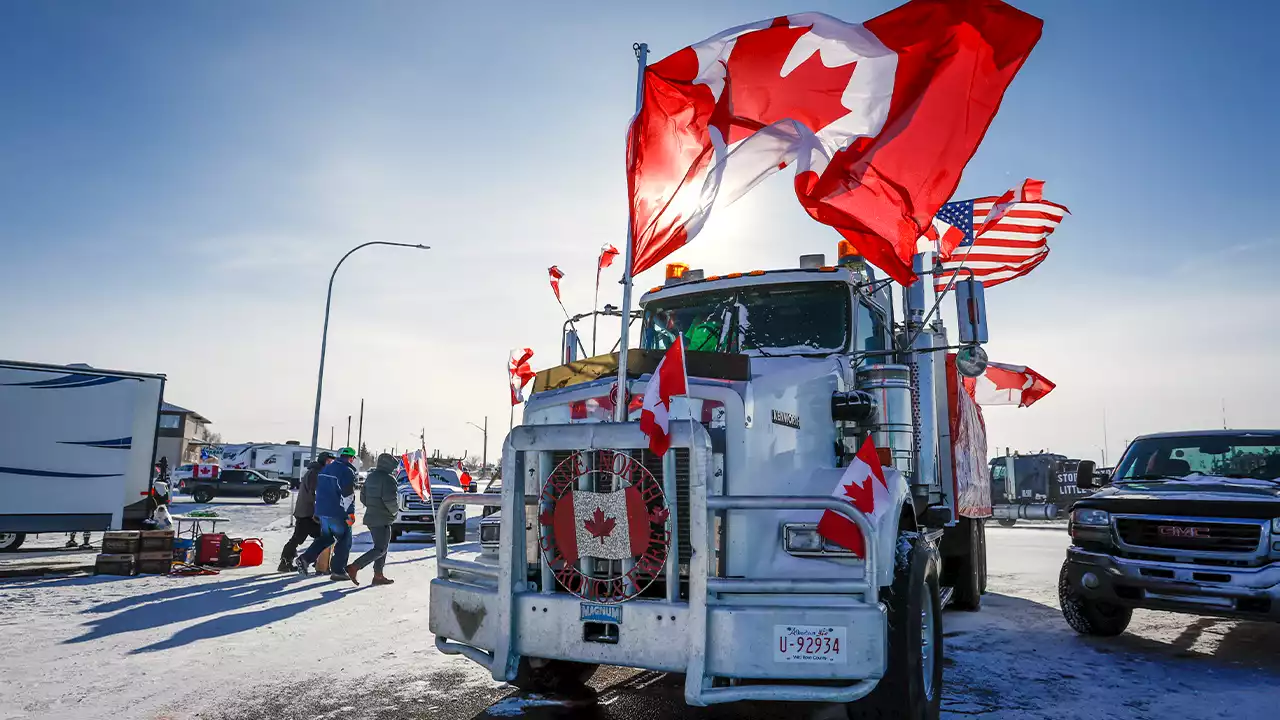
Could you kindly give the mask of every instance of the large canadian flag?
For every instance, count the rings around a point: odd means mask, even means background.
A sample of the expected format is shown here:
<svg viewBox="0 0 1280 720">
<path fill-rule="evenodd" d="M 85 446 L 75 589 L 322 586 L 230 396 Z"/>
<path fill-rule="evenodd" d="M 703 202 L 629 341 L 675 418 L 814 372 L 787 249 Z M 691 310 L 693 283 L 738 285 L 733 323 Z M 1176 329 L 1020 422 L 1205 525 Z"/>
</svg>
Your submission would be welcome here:
<svg viewBox="0 0 1280 720">
<path fill-rule="evenodd" d="M 846 469 L 832 496 L 840 500 L 850 502 L 870 519 L 874 526 L 890 505 L 891 499 L 885 475 L 872 439 L 869 435 L 860 448 L 854 460 Z M 823 513 L 818 526 L 818 533 L 827 540 L 851 551 L 861 557 L 865 557 L 865 541 L 858 526 L 845 516 L 833 511 L 828 510 Z"/>
<path fill-rule="evenodd" d="M 429 470 L 427 466 L 425 451 L 402 455 L 402 459 L 410 485 L 424 501 L 429 501 L 430 495 L 430 489 Z"/>
<path fill-rule="evenodd" d="M 673 396 L 685 395 L 689 392 L 682 333 L 664 355 L 654 372 L 645 392 L 640 419 L 641 430 L 649 437 L 649 450 L 659 456 L 665 455 L 670 446 L 670 401 Z"/>
<path fill-rule="evenodd" d="M 1000 105 L 1007 88 L 1040 37 L 1042 21 L 998 0 L 914 0 L 864 23 L 854 25 L 819 13 L 800 13 L 736 27 L 670 55 L 645 69 L 642 105 L 629 130 L 627 158 L 634 275 L 651 267 L 698 234 L 714 208 L 732 203 L 771 174 L 795 165 L 794 189 L 802 206 L 814 219 L 835 229 L 872 263 L 904 285 L 915 279 L 910 265 L 918 239 L 958 185 L 962 170 L 976 151 Z"/>
<path fill-rule="evenodd" d="M 990 362 L 984 374 L 976 378 L 964 378 L 965 388 L 979 405 L 988 406 L 1011 405 L 1027 407 L 1051 392 L 1057 385 L 1029 367 Z"/>
<path fill-rule="evenodd" d="M 632 486 L 609 493 L 600 493 L 578 490 L 566 494 L 556 503 L 553 519 L 554 535 L 559 548 L 566 561 L 572 563 L 582 556 L 614 560 L 627 559 L 643 555 L 649 543 L 650 520 L 647 508 L 637 488 Z"/>
</svg>

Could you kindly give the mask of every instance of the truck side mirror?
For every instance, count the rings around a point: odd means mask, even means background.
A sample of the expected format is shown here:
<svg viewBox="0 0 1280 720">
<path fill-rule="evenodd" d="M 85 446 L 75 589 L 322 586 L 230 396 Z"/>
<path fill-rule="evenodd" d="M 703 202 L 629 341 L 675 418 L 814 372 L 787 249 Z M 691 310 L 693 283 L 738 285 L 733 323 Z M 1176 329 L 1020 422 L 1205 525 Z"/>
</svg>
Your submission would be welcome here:
<svg viewBox="0 0 1280 720">
<path fill-rule="evenodd" d="M 969 278 L 963 280 L 957 279 L 954 286 L 957 310 L 959 344 L 966 345 L 984 343 L 988 341 L 984 287 L 979 279 Z"/>
<path fill-rule="evenodd" d="M 1096 465 L 1094 461 L 1088 460 L 1081 460 L 1078 465 L 1076 472 L 1076 487 L 1082 489 L 1091 489 L 1095 487 L 1095 471 Z"/>
</svg>

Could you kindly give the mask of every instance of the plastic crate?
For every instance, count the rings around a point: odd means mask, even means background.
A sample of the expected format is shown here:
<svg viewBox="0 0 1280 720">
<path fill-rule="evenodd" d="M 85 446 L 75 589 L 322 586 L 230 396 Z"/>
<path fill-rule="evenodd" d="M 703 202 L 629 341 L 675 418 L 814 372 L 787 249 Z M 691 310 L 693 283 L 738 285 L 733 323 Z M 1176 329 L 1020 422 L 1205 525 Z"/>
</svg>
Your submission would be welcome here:
<svg viewBox="0 0 1280 720">
<path fill-rule="evenodd" d="M 149 531 L 141 531 L 139 552 L 160 551 L 171 552 L 174 546 L 174 535 L 172 530 L 153 530 Z"/>
<path fill-rule="evenodd" d="M 140 551 L 141 531 L 109 531 L 104 533 L 100 551 L 105 555 L 120 554 L 134 554 Z"/>
<path fill-rule="evenodd" d="M 137 574 L 136 556 L 132 554 L 103 553 L 97 556 L 95 564 L 95 574 L 102 575 L 132 576 Z"/>
<path fill-rule="evenodd" d="M 165 551 L 145 551 L 138 554 L 137 559 L 137 569 L 140 574 L 168 574 L 171 570 L 173 559 L 172 550 Z"/>
</svg>

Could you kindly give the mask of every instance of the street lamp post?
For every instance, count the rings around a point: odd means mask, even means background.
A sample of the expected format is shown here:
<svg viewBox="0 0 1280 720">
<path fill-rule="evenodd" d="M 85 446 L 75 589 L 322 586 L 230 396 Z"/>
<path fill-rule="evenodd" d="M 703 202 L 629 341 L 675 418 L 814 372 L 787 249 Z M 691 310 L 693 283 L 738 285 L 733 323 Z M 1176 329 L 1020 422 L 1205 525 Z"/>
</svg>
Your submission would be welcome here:
<svg viewBox="0 0 1280 720">
<path fill-rule="evenodd" d="M 485 416 L 483 427 L 474 423 L 469 422 L 465 423 L 481 430 L 483 434 L 482 463 L 481 471 L 483 472 L 487 467 L 487 416 Z"/>
<path fill-rule="evenodd" d="M 420 244 L 413 244 L 384 241 L 370 241 L 357 246 L 348 251 L 335 266 L 330 278 L 328 286 L 319 365 L 316 396 L 313 420 L 313 430 L 311 442 L 311 459 L 314 460 L 317 456 L 320 415 L 324 368 L 327 345 L 327 335 L 329 324 L 333 284 L 337 271 L 349 256 L 358 250 L 373 245 L 381 245 L 403 247 L 429 251 L 430 247 Z"/>
</svg>

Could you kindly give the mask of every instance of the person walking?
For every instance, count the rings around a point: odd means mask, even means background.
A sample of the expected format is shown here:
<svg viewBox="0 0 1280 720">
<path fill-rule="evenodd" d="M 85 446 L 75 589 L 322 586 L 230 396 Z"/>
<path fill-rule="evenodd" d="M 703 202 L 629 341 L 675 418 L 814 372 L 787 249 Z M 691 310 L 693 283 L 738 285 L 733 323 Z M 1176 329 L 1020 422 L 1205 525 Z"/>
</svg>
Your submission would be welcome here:
<svg viewBox="0 0 1280 720">
<path fill-rule="evenodd" d="M 346 567 L 352 539 L 351 529 L 354 522 L 354 494 L 356 471 L 352 463 L 356 455 L 355 450 L 345 446 L 339 452 L 339 457 L 321 470 L 317 478 L 315 512 L 320 524 L 320 535 L 295 562 L 295 569 L 302 575 L 306 575 L 324 550 L 330 546 L 334 548 L 330 565 L 330 580 L 349 580 L 349 576 L 342 570 Z"/>
<path fill-rule="evenodd" d="M 309 537 L 314 539 L 320 536 L 320 523 L 315 517 L 316 484 L 320 471 L 334 459 L 333 454 L 327 451 L 319 454 L 318 458 L 310 463 L 301 481 L 295 501 L 293 515 L 295 520 L 293 534 L 284 546 L 278 569 L 281 573 L 294 570 L 297 550 L 300 544 Z"/>
<path fill-rule="evenodd" d="M 378 456 L 375 469 L 367 475 L 361 493 L 361 500 L 365 507 L 364 523 L 368 527 L 374 546 L 345 568 L 351 582 L 358 584 L 357 573 L 372 562 L 374 574 L 371 585 L 386 585 L 394 582 L 383 573 L 391 535 L 391 528 L 399 509 L 397 484 L 394 474 L 398 465 L 397 459 L 391 454 L 383 453 Z"/>
</svg>

